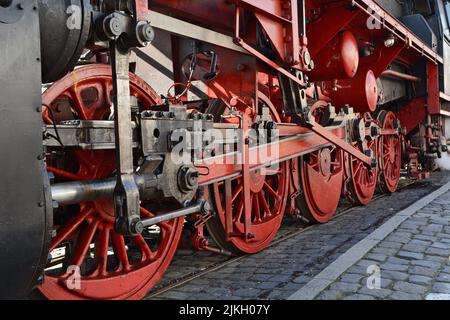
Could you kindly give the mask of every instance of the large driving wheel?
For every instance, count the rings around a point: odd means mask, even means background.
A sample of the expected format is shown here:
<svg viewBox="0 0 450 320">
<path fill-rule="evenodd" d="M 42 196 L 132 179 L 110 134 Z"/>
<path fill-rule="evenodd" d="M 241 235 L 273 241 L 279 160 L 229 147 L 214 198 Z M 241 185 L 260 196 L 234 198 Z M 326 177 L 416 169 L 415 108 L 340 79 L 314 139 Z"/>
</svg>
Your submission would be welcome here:
<svg viewBox="0 0 450 320">
<path fill-rule="evenodd" d="M 225 206 L 225 182 L 219 182 L 212 185 L 209 189 L 211 202 L 216 213 L 216 216 L 208 222 L 207 226 L 210 234 L 216 242 L 223 248 L 235 254 L 250 253 L 256 253 L 266 248 L 271 242 L 279 229 L 284 213 L 287 199 L 289 178 L 286 163 L 281 163 L 275 171 L 267 175 L 263 174 L 259 170 L 250 173 L 250 187 L 251 223 L 249 232 L 252 236 L 247 238 L 244 235 L 244 189 L 242 176 L 236 177 L 231 181 L 232 197 L 232 217 L 233 233 L 243 235 L 241 236 L 233 236 L 227 241 Z M 260 93 L 259 96 L 261 104 L 269 108 L 272 118 L 276 122 L 280 122 L 280 117 L 276 109 L 267 97 Z M 223 108 L 223 104 L 219 105 L 215 104 L 214 107 L 220 111 L 212 110 L 208 113 L 216 114 L 217 112 L 226 113 L 227 111 Z"/>
<path fill-rule="evenodd" d="M 372 200 L 376 190 L 378 179 L 378 166 L 371 168 L 353 156 L 348 155 L 349 162 L 350 180 L 348 184 L 349 197 L 354 203 L 362 205 L 368 205 Z M 377 156 L 378 154 L 378 139 L 365 140 L 366 145 L 367 144 L 366 148 L 371 150 L 372 155 Z M 357 142 L 354 147 L 363 152 L 362 142 Z M 367 115 L 365 116 L 369 117 L 371 116 Z"/>
<path fill-rule="evenodd" d="M 81 203 L 79 205 L 60 207 L 54 211 L 54 226 L 55 234 L 50 246 L 51 257 L 47 266 L 44 281 L 39 290 L 49 299 L 141 299 L 157 281 L 161 278 L 175 253 L 182 229 L 183 219 L 172 220 L 145 229 L 141 236 L 124 236 L 114 231 L 114 211 L 112 199 Z M 51 86 L 43 93 L 43 119 L 48 124 L 80 119 L 85 120 L 107 120 L 111 114 L 112 71 L 108 65 L 93 65 L 78 69 Z M 48 150 L 48 171 L 54 174 L 56 183 L 74 180 L 97 180 L 113 177 L 115 169 L 114 150 L 84 151 L 62 147 L 54 150 Z M 136 97 L 140 108 L 148 108 L 160 102 L 159 98 L 147 84 L 135 75 L 130 74 L 131 95 Z M 160 205 L 141 204 L 141 218 L 151 217 L 168 209 Z"/>
<path fill-rule="evenodd" d="M 401 161 L 401 143 L 400 136 L 396 135 L 383 135 L 380 137 L 379 150 L 379 159 L 381 171 L 380 174 L 380 187 L 383 192 L 390 193 L 394 193 L 397 189 L 400 181 Z M 396 129 L 397 116 L 393 112 L 381 111 L 378 115 L 378 119 L 383 129 Z"/>
</svg>

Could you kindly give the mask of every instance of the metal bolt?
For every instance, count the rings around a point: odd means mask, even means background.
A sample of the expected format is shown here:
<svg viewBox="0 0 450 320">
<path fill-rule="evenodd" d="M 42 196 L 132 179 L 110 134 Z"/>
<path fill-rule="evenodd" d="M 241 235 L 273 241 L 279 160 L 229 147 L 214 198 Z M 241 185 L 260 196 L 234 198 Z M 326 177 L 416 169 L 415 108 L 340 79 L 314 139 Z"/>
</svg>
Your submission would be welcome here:
<svg viewBox="0 0 450 320">
<path fill-rule="evenodd" d="M 155 33 L 153 29 L 150 24 L 142 24 L 137 26 L 137 33 L 139 37 L 140 38 L 146 42 L 151 42 L 153 41 L 155 37 Z"/>
<path fill-rule="evenodd" d="M 209 203 L 210 202 L 204 202 L 203 207 L 202 209 L 203 213 L 209 213 L 211 211 L 211 207 Z"/>
<path fill-rule="evenodd" d="M 245 65 L 243 64 L 239 64 L 236 66 L 236 70 L 240 72 L 245 70 Z"/>
<path fill-rule="evenodd" d="M 19 8 L 17 9 L 24 10 L 24 8 L 25 8 L 23 3 L 18 3 L 17 7 Z"/>
<path fill-rule="evenodd" d="M 105 32 L 108 37 L 117 37 L 121 35 L 122 31 L 122 27 L 121 23 L 119 19 L 113 16 L 106 18 L 104 24 Z"/>
<path fill-rule="evenodd" d="M 151 118 L 153 116 L 153 112 L 151 111 L 144 111 L 142 115 L 144 118 Z"/>
<path fill-rule="evenodd" d="M 371 162 L 371 166 L 372 168 L 376 168 L 378 164 L 378 160 L 376 158 L 372 158 Z"/>
<path fill-rule="evenodd" d="M 131 226 L 131 232 L 135 234 L 141 234 L 143 232 L 144 228 L 144 226 L 141 220 L 137 220 L 137 218 L 134 222 L 133 220 L 130 226 Z"/>
</svg>

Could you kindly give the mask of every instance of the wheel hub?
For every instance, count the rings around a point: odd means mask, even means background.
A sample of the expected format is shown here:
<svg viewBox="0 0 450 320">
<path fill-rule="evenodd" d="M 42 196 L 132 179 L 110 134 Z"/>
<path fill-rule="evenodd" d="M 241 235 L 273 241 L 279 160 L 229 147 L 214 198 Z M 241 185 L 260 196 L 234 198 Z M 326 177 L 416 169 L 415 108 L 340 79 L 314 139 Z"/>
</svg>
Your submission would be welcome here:
<svg viewBox="0 0 450 320">
<path fill-rule="evenodd" d="M 263 189 L 264 183 L 266 179 L 266 175 L 261 174 L 261 170 L 256 170 L 258 171 L 254 171 L 250 172 L 250 188 L 253 193 L 257 193 L 261 191 Z"/>
<path fill-rule="evenodd" d="M 94 206 L 98 215 L 104 220 L 110 222 L 110 223 L 114 223 L 115 219 L 115 215 L 114 208 L 113 204 L 111 200 L 103 199 L 99 200 L 94 201 Z"/>
<path fill-rule="evenodd" d="M 330 177 L 332 172 L 331 161 L 331 152 L 328 148 L 324 149 L 320 152 L 320 162 L 319 160 L 320 167 L 320 171 L 323 176 L 324 176 L 328 181 Z"/>
</svg>

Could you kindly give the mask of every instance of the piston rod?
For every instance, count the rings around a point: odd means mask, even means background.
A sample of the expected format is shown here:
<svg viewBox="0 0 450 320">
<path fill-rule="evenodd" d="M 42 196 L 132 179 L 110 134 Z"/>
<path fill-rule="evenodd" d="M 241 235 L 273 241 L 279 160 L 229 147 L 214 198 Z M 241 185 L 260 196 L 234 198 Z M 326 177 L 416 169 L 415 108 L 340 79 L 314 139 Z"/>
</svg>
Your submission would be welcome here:
<svg viewBox="0 0 450 320">
<path fill-rule="evenodd" d="M 56 184 L 51 187 L 52 199 L 58 203 L 58 205 L 70 205 L 88 201 L 92 201 L 104 198 L 112 198 L 116 184 L 116 178 L 99 181 L 80 181 Z M 139 221 L 135 227 L 139 233 L 146 227 L 158 224 L 162 222 L 197 213 L 205 214 L 211 211 L 209 203 L 203 200 L 197 200 L 195 203 L 187 202 L 184 208 L 171 212 L 159 215 L 154 217 Z M 141 175 L 135 175 L 134 179 L 141 193 L 146 189 L 147 181 L 146 177 Z"/>
<path fill-rule="evenodd" d="M 146 227 L 158 224 L 162 222 L 167 221 L 196 213 L 206 213 L 210 211 L 210 207 L 209 203 L 203 200 L 199 200 L 192 205 L 189 205 L 185 208 L 180 209 L 169 213 L 159 215 L 148 219 L 142 220 L 142 227 Z"/>
<path fill-rule="evenodd" d="M 112 198 L 116 184 L 116 178 L 111 178 L 111 179 L 92 181 L 79 181 L 55 184 L 51 186 L 52 199 L 60 206 L 76 204 L 83 202 L 93 201 L 99 199 Z M 146 177 L 139 175 L 135 175 L 134 179 L 139 188 L 142 193 L 146 184 Z"/>
</svg>

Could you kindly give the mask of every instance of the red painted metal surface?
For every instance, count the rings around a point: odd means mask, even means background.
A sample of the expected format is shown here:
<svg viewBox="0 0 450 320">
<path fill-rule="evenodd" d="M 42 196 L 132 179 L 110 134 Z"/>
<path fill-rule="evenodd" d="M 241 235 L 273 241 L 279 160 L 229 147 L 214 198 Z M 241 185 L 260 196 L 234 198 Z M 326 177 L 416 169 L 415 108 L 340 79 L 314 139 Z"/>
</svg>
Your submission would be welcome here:
<svg viewBox="0 0 450 320">
<path fill-rule="evenodd" d="M 427 98 L 428 112 L 433 115 L 436 114 L 440 114 L 441 108 L 440 101 L 439 78 L 439 69 L 437 65 L 431 62 L 428 62 L 427 67 L 427 75 L 428 79 L 427 84 Z"/>
<path fill-rule="evenodd" d="M 315 134 L 310 131 L 308 134 L 302 135 L 288 139 L 281 139 L 280 141 L 269 146 L 262 146 L 258 148 L 250 148 L 250 157 L 258 160 L 250 164 L 250 171 L 259 167 L 291 159 L 317 150 L 330 145 L 329 141 Z M 207 185 L 212 182 L 232 176 L 239 175 L 242 169 L 240 165 L 234 163 L 235 155 L 216 156 L 214 164 L 208 164 L 208 159 L 202 160 L 195 163 L 199 168 L 208 167 L 208 175 L 200 177 L 199 181 L 201 185 Z M 345 128 L 336 128 L 326 132 L 342 140 L 346 137 Z M 279 150 L 276 155 L 270 154 L 270 150 Z M 258 157 L 258 154 L 267 155 L 263 157 Z"/>
<path fill-rule="evenodd" d="M 349 195 L 350 200 L 361 205 L 367 205 L 371 202 L 376 190 L 378 179 L 378 175 L 379 171 L 378 166 L 370 168 L 354 157 L 348 156 L 350 175 L 350 181 L 348 185 Z M 355 148 L 362 150 L 362 143 L 367 143 L 367 149 L 371 150 L 372 154 L 378 157 L 379 148 L 377 139 L 369 140 L 355 144 Z M 364 118 L 369 121 L 372 120 L 369 114 L 365 114 Z"/>
<path fill-rule="evenodd" d="M 357 72 L 359 64 L 359 50 L 357 41 L 351 32 L 346 31 L 339 35 L 314 57 L 315 67 L 313 71 L 309 73 L 310 80 L 315 81 L 329 81 L 337 79 L 344 79 L 353 78 Z"/>
<path fill-rule="evenodd" d="M 57 214 L 65 215 L 65 219 L 55 218 L 56 234 L 51 243 L 50 250 L 63 250 L 65 261 L 61 268 L 52 271 L 48 269 L 43 283 L 38 289 L 49 299 L 141 299 L 162 276 L 168 265 L 177 247 L 183 224 L 183 218 L 159 224 L 159 232 L 152 235 L 145 233 L 131 237 L 125 237 L 114 230 L 114 210 L 112 200 L 105 199 L 87 203 L 82 203 L 75 207 L 62 208 Z M 51 87 L 43 94 L 44 120 L 47 124 L 51 124 L 53 113 L 56 122 L 78 119 L 89 120 L 104 120 L 110 115 L 112 83 L 111 67 L 103 65 L 93 65 L 76 70 Z M 58 167 L 54 171 L 57 181 L 66 181 L 79 176 L 83 180 L 98 180 L 108 178 L 115 173 L 114 151 L 73 151 L 67 152 L 65 161 L 53 159 L 51 155 L 47 160 L 48 163 L 58 163 Z M 139 103 L 148 108 L 161 100 L 141 79 L 130 73 L 131 94 L 137 97 Z M 152 217 L 156 214 L 149 211 L 146 203 L 142 203 L 141 212 L 142 218 Z M 157 242 L 148 239 L 158 236 Z M 81 273 L 73 273 L 76 267 Z M 53 109 L 52 113 L 48 112 L 47 107 Z M 81 275 L 77 283 L 77 274 Z"/>
<path fill-rule="evenodd" d="M 250 156 L 249 145 L 245 143 L 240 151 L 244 156 L 244 160 L 240 166 L 240 174 L 236 177 L 215 183 L 210 188 L 210 195 L 217 215 L 209 225 L 210 233 L 215 240 L 230 251 L 236 253 L 256 253 L 266 248 L 274 238 L 280 226 L 285 210 L 288 193 L 289 176 L 286 162 L 270 167 L 266 167 L 250 172 Z M 261 103 L 267 106 L 270 110 L 271 115 L 275 121 L 280 123 L 281 119 L 277 111 L 268 98 L 259 93 Z M 242 123 L 243 127 L 248 128 L 251 111 L 243 116 Z M 243 130 L 242 142 L 248 137 L 247 130 Z"/>
<path fill-rule="evenodd" d="M 311 22 L 308 23 L 307 30 L 308 37 L 315 40 L 310 42 L 308 47 L 314 60 L 318 53 L 324 49 L 326 45 L 332 41 L 341 31 L 346 29 L 352 22 L 357 17 L 363 13 L 358 10 L 349 10 L 349 7 L 341 1 L 334 4 L 330 4 L 314 7 L 314 10 L 320 11 L 322 14 L 318 17 L 311 17 Z M 312 0 L 310 4 L 315 3 Z"/>
<path fill-rule="evenodd" d="M 330 97 L 334 105 L 338 107 L 343 107 L 347 105 L 353 107 L 356 112 L 374 112 L 377 106 L 378 96 L 378 89 L 377 80 L 373 72 L 370 70 L 365 73 L 359 72 L 355 78 L 346 80 L 339 80 L 329 92 Z"/>
<path fill-rule="evenodd" d="M 402 126 L 405 130 L 407 135 L 414 130 L 419 124 L 422 121 L 426 118 L 426 100 L 423 98 L 418 98 L 408 102 L 407 104 L 402 107 L 398 114 L 398 117 Z"/>
<path fill-rule="evenodd" d="M 301 213 L 312 222 L 325 223 L 331 220 L 337 209 L 341 196 L 344 172 L 343 155 L 342 151 L 333 146 L 329 148 L 325 148 L 302 157 L 300 161 L 300 168 L 299 173 L 302 193 L 297 200 L 299 204 Z"/>
<path fill-rule="evenodd" d="M 145 21 L 146 19 L 146 15 L 149 9 L 148 4 L 148 0 L 133 0 L 135 1 L 136 15 L 136 20 L 139 21 Z"/>
</svg>

